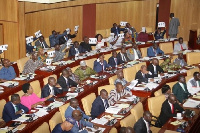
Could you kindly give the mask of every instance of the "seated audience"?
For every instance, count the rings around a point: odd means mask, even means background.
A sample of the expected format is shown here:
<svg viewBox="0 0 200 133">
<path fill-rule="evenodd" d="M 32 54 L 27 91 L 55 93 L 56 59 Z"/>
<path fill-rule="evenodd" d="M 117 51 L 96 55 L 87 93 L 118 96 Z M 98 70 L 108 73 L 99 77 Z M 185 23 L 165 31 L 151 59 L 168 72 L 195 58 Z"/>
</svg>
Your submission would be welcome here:
<svg viewBox="0 0 200 133">
<path fill-rule="evenodd" d="M 112 69 L 111 68 L 111 66 L 106 62 L 108 61 L 104 60 L 104 54 L 99 54 L 99 58 L 98 59 L 94 61 L 94 65 L 93 70 L 97 72 L 97 73 L 103 71 Z"/>
<path fill-rule="evenodd" d="M 193 95 L 194 94 L 198 92 L 199 90 L 200 92 L 200 73 L 198 72 L 194 72 L 193 74 L 193 78 L 189 79 L 189 81 L 187 83 L 187 88 L 189 93 Z"/>
<path fill-rule="evenodd" d="M 49 77 L 48 79 L 48 83 L 42 88 L 41 97 L 42 98 L 46 98 L 47 99 L 50 95 L 54 95 L 52 96 L 59 94 L 63 92 L 62 88 L 56 83 L 56 79 L 53 77 Z M 53 101 L 58 100 L 60 99 L 56 99 L 52 97 L 47 100 L 49 101 Z"/>
<path fill-rule="evenodd" d="M 21 98 L 21 104 L 22 104 L 28 108 L 30 110 L 31 108 L 35 108 L 36 106 L 44 103 L 44 101 L 45 101 L 52 97 L 54 95 L 49 95 L 48 97 L 44 98 L 39 98 L 34 92 L 33 94 L 33 89 L 31 85 L 29 84 L 31 83 L 25 83 L 24 85 L 23 83 L 22 89 L 24 93 L 24 94 Z"/>
<path fill-rule="evenodd" d="M 174 45 L 174 52 L 177 53 L 180 51 L 183 51 L 188 49 L 187 45 L 184 43 L 183 44 L 183 39 L 181 36 L 178 40 L 180 41 Z"/>
<path fill-rule="evenodd" d="M 41 35 L 38 40 L 35 42 L 35 46 L 38 47 L 45 48 L 49 48 L 49 47 L 44 39 L 43 35 L 42 37 Z"/>
<path fill-rule="evenodd" d="M 79 82 L 80 84 L 80 81 L 79 76 L 73 73 L 70 67 L 67 67 L 66 69 L 69 73 L 69 78 L 78 84 Z"/>
<path fill-rule="evenodd" d="M 126 86 L 129 86 L 130 84 L 130 82 L 127 82 L 124 78 L 123 70 L 119 70 L 115 73 L 117 74 L 117 79 L 116 79 L 114 84 L 116 85 L 116 83 L 120 82 L 120 84 L 121 82 L 124 88 L 125 89 L 129 91 L 131 90 Z"/>
<path fill-rule="evenodd" d="M 123 47 L 122 45 L 121 50 L 122 51 L 117 54 L 118 63 L 121 64 L 129 62 L 130 60 L 127 55 L 126 51 L 126 47 Z"/>
<path fill-rule="evenodd" d="M 156 126 L 161 128 L 169 119 L 173 117 L 177 117 L 177 111 L 179 112 L 183 112 L 184 110 L 177 102 L 177 100 L 174 94 L 171 94 L 167 97 L 169 98 L 165 100 L 162 105 L 160 114 L 158 118 L 158 121 L 156 122 Z"/>
<path fill-rule="evenodd" d="M 145 111 L 143 114 L 143 117 L 142 117 L 135 123 L 134 128 L 134 132 L 137 133 L 152 133 L 151 129 L 150 128 L 150 124 L 152 119 L 152 115 L 149 111 Z"/>
<path fill-rule="evenodd" d="M 35 73 L 35 70 L 38 69 L 44 65 L 42 61 L 40 60 L 38 60 L 38 54 L 34 52 L 31 54 L 31 59 L 30 59 L 25 63 L 23 72 L 22 73 L 24 74 Z"/>
<path fill-rule="evenodd" d="M 36 46 L 32 46 L 32 43 L 27 43 L 26 41 L 26 53 L 30 54 L 31 53 L 34 51 L 32 50 L 36 48 Z M 33 39 L 33 43 L 36 39 L 37 41 L 37 37 L 34 37 Z M 26 38 L 28 37 L 27 35 Z"/>
<path fill-rule="evenodd" d="M 3 67 L 1 68 L 0 73 L 0 80 L 1 82 L 5 82 L 5 81 L 14 79 L 16 76 L 15 70 L 14 69 L 11 65 L 11 64 L 10 60 L 6 59 L 5 58 L 2 62 Z"/>
<path fill-rule="evenodd" d="M 180 75 L 178 78 L 178 82 L 173 86 L 172 91 L 172 92 L 176 97 L 179 102 L 182 103 L 187 99 L 189 99 L 187 98 L 191 95 L 188 91 L 185 78 L 183 75 Z"/>
<path fill-rule="evenodd" d="M 142 31 L 138 34 L 137 41 L 143 42 L 147 42 L 148 40 L 148 34 L 146 32 L 146 28 L 144 27 L 142 27 Z"/>
<path fill-rule="evenodd" d="M 120 34 L 121 31 L 124 31 L 124 28 L 120 28 L 120 25 L 118 25 L 115 23 L 114 23 L 112 28 L 111 29 L 111 33 L 114 33 L 116 35 Z"/>
<path fill-rule="evenodd" d="M 85 61 L 80 61 L 80 67 L 79 67 L 75 70 L 74 74 L 78 76 L 81 81 L 91 76 L 92 75 L 96 74 L 96 72 L 91 68 L 87 66 Z"/>
<path fill-rule="evenodd" d="M 175 59 L 173 63 L 179 66 L 184 67 L 182 66 L 187 66 L 187 64 L 184 59 L 183 56 L 183 52 L 179 52 L 178 56 L 179 57 Z"/>
<path fill-rule="evenodd" d="M 147 67 L 144 65 L 142 65 L 140 70 L 136 73 L 135 79 L 138 79 L 138 82 L 139 84 L 143 82 L 148 83 L 148 78 L 151 78 L 152 77 L 152 73 L 148 71 L 147 72 Z"/>
<path fill-rule="evenodd" d="M 154 36 L 155 40 L 164 39 L 164 36 L 166 32 L 166 26 L 163 32 L 161 32 L 161 28 L 159 28 L 155 31 Z"/>
<path fill-rule="evenodd" d="M 112 55 L 108 60 L 108 64 L 112 67 L 116 67 L 116 69 L 119 64 L 119 62 L 117 58 L 117 52 L 116 51 L 112 51 Z"/>
<path fill-rule="evenodd" d="M 111 49 L 114 45 L 115 46 L 117 47 L 122 46 L 122 38 L 120 37 L 116 34 L 114 34 L 113 38 L 112 36 L 109 42 L 110 44 Z"/>
<path fill-rule="evenodd" d="M 20 103 L 20 96 L 17 94 L 13 94 L 11 97 L 11 101 L 7 102 L 4 107 L 2 115 L 3 120 L 6 122 L 8 122 L 15 119 L 20 118 L 18 117 L 22 116 L 22 114 L 26 113 L 30 110 L 29 109 Z"/>
<path fill-rule="evenodd" d="M 46 62 L 47 56 L 47 54 L 46 56 L 43 50 L 43 48 L 38 48 L 38 60 L 41 60 L 42 62 Z"/>
<path fill-rule="evenodd" d="M 97 38 L 97 39 L 96 49 L 99 49 L 107 47 L 105 44 L 105 42 L 108 42 L 109 40 L 109 38 L 103 39 L 103 36 L 100 34 L 98 34 L 94 37 Z"/>
<path fill-rule="evenodd" d="M 73 46 L 71 48 L 70 46 L 69 53 L 68 57 L 75 56 L 82 55 L 83 52 L 84 54 L 84 51 L 82 47 L 82 45 L 81 47 L 77 41 L 75 41 Z"/>
<path fill-rule="evenodd" d="M 117 82 L 115 86 L 116 88 L 112 90 L 111 91 L 108 97 L 108 102 L 110 106 L 111 106 L 117 103 L 121 103 L 119 100 L 122 98 L 124 98 L 132 95 L 132 92 L 128 91 L 129 90 L 124 89 L 122 83 L 118 82 L 118 84 Z"/>
<path fill-rule="evenodd" d="M 158 73 L 159 74 L 162 76 L 164 76 L 164 71 L 163 70 L 159 65 L 159 60 L 157 58 L 153 58 L 152 61 L 152 63 L 148 65 L 150 66 L 146 67 L 148 68 L 146 69 L 152 73 L 152 78 L 157 77 L 158 77 Z"/>
<path fill-rule="evenodd" d="M 64 44 L 61 46 L 58 44 L 55 45 L 55 55 L 53 59 L 54 62 L 56 62 L 62 60 L 66 54 L 66 52 L 68 52 L 68 49 L 64 50 L 67 46 L 66 44 Z M 64 51 L 63 50 L 64 50 Z"/>
<path fill-rule="evenodd" d="M 166 100 L 171 93 L 171 89 L 170 86 L 165 84 L 164 87 L 163 85 L 161 89 L 162 93 L 163 94 L 164 94 L 166 98 Z"/>
<path fill-rule="evenodd" d="M 158 47 L 156 43 L 155 42 L 152 46 L 147 49 L 147 56 L 149 57 L 153 57 L 161 55 L 164 55 L 164 52 Z"/>
<path fill-rule="evenodd" d="M 122 41 L 122 44 L 132 44 L 133 42 L 132 43 L 132 38 L 130 34 L 129 35 L 128 31 L 124 31 L 124 37 Z"/>
<path fill-rule="evenodd" d="M 89 38 L 86 36 L 84 36 L 83 40 L 84 41 L 80 43 L 80 45 L 83 49 L 84 54 L 86 51 L 89 52 L 92 50 L 91 45 L 89 43 Z"/>
<path fill-rule="evenodd" d="M 138 50 L 138 45 L 136 43 L 132 43 L 132 48 L 130 48 L 126 51 L 127 55 L 127 57 L 131 60 L 136 60 L 142 58 L 142 55 L 139 49 Z"/>
<path fill-rule="evenodd" d="M 59 39 L 67 34 L 67 32 L 65 32 L 62 34 L 59 33 L 61 32 L 56 32 L 54 29 L 52 32 L 52 35 L 49 36 L 50 46 L 51 47 L 53 47 L 57 44 L 59 44 Z"/>
<path fill-rule="evenodd" d="M 54 128 L 51 133 L 67 133 L 67 131 L 70 131 L 72 129 L 76 122 L 76 120 L 71 117 L 67 117 L 65 121 L 56 125 Z"/>
<path fill-rule="evenodd" d="M 103 88 L 100 92 L 100 95 L 93 101 L 91 111 L 91 115 L 92 119 L 94 119 L 98 117 L 98 116 L 104 112 L 105 112 L 105 111 L 109 106 L 107 98 L 108 100 L 108 92 L 104 89 Z"/>
</svg>

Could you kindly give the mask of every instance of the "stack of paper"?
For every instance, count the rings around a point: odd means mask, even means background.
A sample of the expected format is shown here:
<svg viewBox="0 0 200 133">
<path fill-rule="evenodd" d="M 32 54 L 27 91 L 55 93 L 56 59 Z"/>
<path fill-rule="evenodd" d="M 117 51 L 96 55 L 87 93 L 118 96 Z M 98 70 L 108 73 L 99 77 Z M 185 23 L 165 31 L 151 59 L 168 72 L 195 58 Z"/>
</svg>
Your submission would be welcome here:
<svg viewBox="0 0 200 133">
<path fill-rule="evenodd" d="M 136 85 L 138 82 L 138 80 L 132 80 L 130 85 L 126 87 L 130 88 L 128 89 L 133 89 Z"/>
<path fill-rule="evenodd" d="M 7 81 L 3 83 L 0 83 L 0 85 L 5 86 L 7 87 L 11 85 L 16 86 L 20 83 L 16 81 Z"/>
<path fill-rule="evenodd" d="M 40 117 L 44 116 L 48 114 L 47 110 L 41 109 L 39 111 L 35 113 L 35 116 Z"/>
<path fill-rule="evenodd" d="M 108 108 L 107 108 L 105 112 L 107 113 L 114 114 L 118 114 L 118 113 L 122 108 L 111 106 Z"/>
<path fill-rule="evenodd" d="M 99 119 L 97 118 L 93 119 L 91 122 L 102 125 L 105 125 L 108 121 L 109 120 L 103 117 Z"/>
<path fill-rule="evenodd" d="M 178 121 L 176 121 L 169 123 L 175 126 L 182 124 L 183 122 L 177 120 Z"/>
<path fill-rule="evenodd" d="M 142 91 L 147 87 L 135 87 L 132 89 L 136 90 L 140 90 Z"/>
<path fill-rule="evenodd" d="M 65 103 L 62 102 L 56 101 L 47 106 L 50 107 L 51 105 L 51 109 L 53 109 L 61 106 Z"/>
<path fill-rule="evenodd" d="M 196 108 L 196 106 L 200 104 L 200 101 L 192 100 L 193 99 L 189 99 L 183 104 L 183 108 L 184 107 Z"/>
<path fill-rule="evenodd" d="M 156 89 L 154 88 L 158 87 L 159 84 L 150 82 L 151 83 L 148 83 L 144 86 L 147 87 L 151 90 Z"/>
<path fill-rule="evenodd" d="M 27 115 L 25 114 L 22 115 L 22 116 L 12 121 L 24 122 L 30 118 L 25 116 Z"/>
<path fill-rule="evenodd" d="M 69 92 L 65 95 L 73 98 L 74 98 L 78 96 L 78 93 L 71 93 Z"/>
</svg>

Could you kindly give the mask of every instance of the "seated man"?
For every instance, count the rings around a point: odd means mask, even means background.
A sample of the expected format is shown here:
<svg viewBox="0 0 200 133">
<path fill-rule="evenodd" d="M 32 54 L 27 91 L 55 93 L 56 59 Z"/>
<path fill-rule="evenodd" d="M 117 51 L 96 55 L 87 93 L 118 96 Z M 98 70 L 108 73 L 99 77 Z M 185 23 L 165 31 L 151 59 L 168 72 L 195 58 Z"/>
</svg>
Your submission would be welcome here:
<svg viewBox="0 0 200 133">
<path fill-rule="evenodd" d="M 164 55 L 164 52 L 158 47 L 156 43 L 155 42 L 152 46 L 147 49 L 147 56 L 150 57 L 154 57 L 160 55 Z"/>
<path fill-rule="evenodd" d="M 58 78 L 57 82 L 62 88 L 64 92 L 69 91 L 67 90 L 71 87 L 76 87 L 78 84 L 69 78 L 69 72 L 65 69 L 62 70 L 62 75 Z M 76 88 L 74 89 L 71 88 L 72 93 L 74 91 L 75 91 Z"/>
<path fill-rule="evenodd" d="M 161 128 L 170 118 L 175 117 L 177 116 L 177 112 L 175 111 L 182 112 L 185 110 L 177 103 L 177 100 L 175 96 L 173 95 L 175 94 L 170 94 L 168 98 L 169 99 L 167 99 L 163 102 L 160 114 L 157 123 L 156 121 L 156 126 Z"/>
<path fill-rule="evenodd" d="M 81 112 L 83 119 L 91 120 L 91 117 L 87 116 L 81 109 L 79 106 L 78 100 L 74 98 L 70 99 L 70 107 L 69 105 L 65 112 L 65 118 L 73 116 L 72 115 L 73 110 L 79 110 Z"/>
<path fill-rule="evenodd" d="M 135 79 L 138 79 L 138 83 L 139 83 L 143 82 L 148 83 L 148 78 L 151 78 L 152 77 L 152 73 L 148 71 L 147 72 L 147 67 L 144 65 L 142 65 L 140 70 L 136 73 Z"/>
<path fill-rule="evenodd" d="M 108 98 L 108 102 L 110 106 L 111 106 L 117 103 L 121 103 L 119 100 L 122 98 L 124 98 L 132 95 L 132 92 L 128 91 L 129 90 L 124 89 L 122 83 L 118 82 L 118 84 L 117 82 L 115 86 L 116 88 L 112 90 L 111 91 Z"/>
<path fill-rule="evenodd" d="M 64 44 L 61 46 L 58 44 L 55 45 L 55 55 L 53 59 L 54 62 L 62 60 L 66 54 L 66 52 L 68 52 L 68 49 L 64 50 L 67 46 L 66 44 Z M 63 50 L 64 50 L 64 51 Z"/>
<path fill-rule="evenodd" d="M 52 35 L 49 36 L 50 46 L 51 47 L 53 47 L 57 44 L 59 44 L 59 39 L 67 34 L 66 30 L 63 34 L 60 34 L 60 32 L 56 32 L 54 29 L 52 32 Z"/>
<path fill-rule="evenodd" d="M 111 68 L 111 67 L 108 63 L 107 65 L 107 61 L 105 60 L 104 59 L 104 54 L 99 54 L 99 58 L 98 59 L 94 61 L 94 65 L 93 70 L 97 72 L 97 73 L 103 71 L 112 69 Z"/>
<path fill-rule="evenodd" d="M 35 73 L 35 70 L 38 69 L 44 65 L 42 61 L 40 60 L 38 60 L 38 54 L 34 52 L 31 54 L 31 59 L 30 59 L 25 63 L 23 72 L 22 73 L 24 74 Z"/>
<path fill-rule="evenodd" d="M 39 40 L 36 41 L 35 44 L 36 47 L 46 48 L 50 48 L 49 47 L 44 39 L 44 38 L 45 37 L 41 36 L 40 35 Z"/>
<path fill-rule="evenodd" d="M 165 95 L 166 99 L 168 99 L 168 97 L 171 93 L 171 89 L 170 86 L 165 84 L 166 85 L 162 86 L 161 90 L 163 95 Z"/>
<path fill-rule="evenodd" d="M 138 50 L 138 45 L 136 43 L 132 43 L 132 48 L 130 48 L 126 51 L 127 55 L 127 57 L 131 60 L 136 60 L 142 58 L 142 55 L 139 49 Z"/>
<path fill-rule="evenodd" d="M 143 42 L 147 42 L 149 39 L 148 38 L 148 34 L 146 32 L 146 28 L 144 27 L 142 27 L 142 31 L 138 34 L 137 41 Z"/>
<path fill-rule="evenodd" d="M 91 76 L 92 75 L 96 74 L 96 72 L 91 68 L 87 66 L 85 61 L 80 61 L 80 67 L 79 67 L 75 70 L 74 74 L 78 76 L 81 81 Z"/>
<path fill-rule="evenodd" d="M 117 79 L 116 79 L 114 84 L 116 85 L 116 83 L 120 82 L 120 84 L 121 82 L 124 88 L 125 89 L 129 91 L 131 90 L 126 86 L 129 86 L 130 84 L 130 82 L 127 82 L 124 78 L 123 70 L 119 70 L 115 73 L 117 74 Z"/>
<path fill-rule="evenodd" d="M 79 76 L 75 75 L 72 71 L 70 67 L 67 67 L 66 69 L 69 73 L 69 78 L 75 82 L 77 83 L 81 83 L 80 82 Z"/>
<path fill-rule="evenodd" d="M 126 51 L 126 47 L 123 47 L 122 45 L 121 50 L 122 51 L 117 54 L 118 63 L 121 64 L 129 62 L 130 60 L 127 55 Z"/>
<path fill-rule="evenodd" d="M 82 55 L 83 52 L 84 54 L 84 51 L 82 47 L 82 45 L 81 47 L 77 41 L 75 41 L 73 46 L 71 48 L 70 46 L 69 53 L 68 57 L 80 55 Z"/>
<path fill-rule="evenodd" d="M 15 119 L 20 118 L 18 117 L 22 116 L 22 114 L 26 113 L 30 110 L 29 109 L 20 103 L 20 96 L 17 94 L 13 94 L 11 97 L 11 101 L 7 102 L 4 107 L 2 115 L 3 120 L 6 122 L 8 122 Z"/>
<path fill-rule="evenodd" d="M 57 124 L 54 128 L 51 133 L 66 133 L 66 131 L 70 131 L 72 129 L 76 122 L 76 120 L 71 117 L 67 117 L 65 121 L 62 123 Z"/>
<path fill-rule="evenodd" d="M 116 69 L 119 64 L 119 62 L 117 58 L 117 52 L 116 51 L 112 51 L 112 55 L 108 60 L 108 64 L 112 67 L 116 67 Z"/>
<path fill-rule="evenodd" d="M 42 88 L 41 97 L 42 98 L 46 98 L 50 95 L 55 95 L 59 94 L 63 92 L 62 88 L 56 83 L 56 79 L 53 77 L 49 77 L 48 80 L 48 84 L 47 84 Z M 53 101 L 58 100 L 60 99 L 56 99 L 52 97 L 49 99 L 47 100 L 49 101 Z"/>
<path fill-rule="evenodd" d="M 32 41 L 31 43 L 27 43 L 26 41 L 26 53 L 30 54 L 31 53 L 34 51 L 32 50 L 36 48 L 36 46 L 32 46 Z M 33 40 L 34 41 L 38 39 L 37 37 L 34 37 Z M 28 37 L 30 36 L 26 36 L 26 38 Z"/>
<path fill-rule="evenodd" d="M 149 111 L 145 111 L 143 114 L 143 117 L 142 117 L 135 123 L 134 128 L 134 132 L 137 133 L 152 133 L 151 129 L 150 128 L 150 124 L 152 119 L 152 115 Z"/>
<path fill-rule="evenodd" d="M 178 40 L 180 41 L 174 45 L 174 52 L 178 53 L 179 51 L 183 51 L 188 49 L 187 45 L 184 43 L 183 44 L 183 39 L 181 36 Z"/>
<path fill-rule="evenodd" d="M 91 45 L 89 43 L 89 38 L 86 36 L 84 36 L 83 40 L 84 41 L 80 43 L 80 45 L 83 49 L 84 54 L 86 51 L 89 52 L 92 50 Z"/>
<path fill-rule="evenodd" d="M 191 95 L 188 91 L 185 78 L 183 75 L 180 75 L 178 78 L 178 82 L 173 86 L 172 91 L 172 92 L 176 97 L 179 102 L 182 103 L 187 99 L 189 99 L 187 98 Z"/>
<path fill-rule="evenodd" d="M 152 78 L 157 77 L 158 77 L 158 74 L 161 74 L 159 75 L 164 76 L 164 71 L 163 70 L 159 65 L 159 60 L 157 58 L 153 58 L 152 63 L 148 66 L 147 70 L 151 72 L 152 74 Z"/>
<path fill-rule="evenodd" d="M 14 69 L 11 65 L 11 64 L 10 60 L 6 59 L 4 59 L 3 62 L 2 66 L 3 64 L 3 68 L 1 68 L 0 73 L 0 80 L 1 82 L 5 82 L 7 80 L 11 80 L 15 78 L 16 76 L 15 70 Z"/>
<path fill-rule="evenodd" d="M 105 112 L 105 111 L 109 106 L 107 98 L 108 100 L 108 92 L 104 89 L 103 88 L 100 92 L 100 95 L 93 101 L 91 111 L 91 115 L 92 119 L 94 119 L 98 117 L 98 116 L 104 112 Z"/>
<path fill-rule="evenodd" d="M 118 25 L 115 23 L 114 23 L 112 28 L 111 29 L 111 33 L 113 33 L 117 35 L 120 34 L 120 31 L 124 31 L 124 28 L 120 28 L 120 25 Z"/>
<path fill-rule="evenodd" d="M 199 90 L 200 92 L 200 73 L 198 72 L 194 72 L 193 74 L 193 78 L 189 79 L 189 81 L 187 83 L 188 92 L 193 95 L 194 94 L 198 92 Z"/>
<path fill-rule="evenodd" d="M 179 66 L 184 67 L 182 66 L 187 66 L 187 64 L 184 59 L 183 56 L 183 52 L 179 52 L 178 56 L 179 57 L 175 59 L 173 63 Z"/>
<path fill-rule="evenodd" d="M 163 32 L 161 32 L 161 28 L 159 28 L 155 31 L 154 36 L 155 40 L 164 39 L 164 36 L 166 32 L 166 26 Z"/>
</svg>

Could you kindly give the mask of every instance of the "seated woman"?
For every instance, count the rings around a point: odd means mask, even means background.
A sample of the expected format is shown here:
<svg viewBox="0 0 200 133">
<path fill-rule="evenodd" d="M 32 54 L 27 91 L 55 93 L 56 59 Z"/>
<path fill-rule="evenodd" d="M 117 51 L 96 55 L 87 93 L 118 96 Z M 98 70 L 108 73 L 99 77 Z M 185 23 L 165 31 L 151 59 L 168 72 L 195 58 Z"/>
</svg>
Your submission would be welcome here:
<svg viewBox="0 0 200 133">
<path fill-rule="evenodd" d="M 162 94 L 165 95 L 166 99 L 168 99 L 168 97 L 171 93 L 171 89 L 170 86 L 165 84 L 162 88 L 161 91 L 162 89 Z"/>
<path fill-rule="evenodd" d="M 39 49 L 38 47 L 38 60 L 43 61 L 41 62 L 46 62 L 47 56 L 47 54 L 46 56 L 43 50 L 44 49 L 40 47 Z"/>
<path fill-rule="evenodd" d="M 124 39 L 122 40 L 122 44 L 132 44 L 133 42 L 132 43 L 132 38 L 130 34 L 129 35 L 128 31 L 125 31 L 124 34 Z"/>
<path fill-rule="evenodd" d="M 25 83 L 22 87 L 23 92 L 25 93 L 21 98 L 21 104 L 22 104 L 28 108 L 30 110 L 32 108 L 36 107 L 38 105 L 43 104 L 43 102 L 47 100 L 53 96 L 54 95 L 49 95 L 48 97 L 44 98 L 39 98 L 34 92 L 33 94 L 33 89 L 30 84 L 31 83 Z"/>
<path fill-rule="evenodd" d="M 103 39 L 103 36 L 100 34 L 98 34 L 94 37 L 97 38 L 96 50 L 97 49 L 99 49 L 107 47 L 105 44 L 105 42 L 108 42 L 110 38 Z"/>
</svg>

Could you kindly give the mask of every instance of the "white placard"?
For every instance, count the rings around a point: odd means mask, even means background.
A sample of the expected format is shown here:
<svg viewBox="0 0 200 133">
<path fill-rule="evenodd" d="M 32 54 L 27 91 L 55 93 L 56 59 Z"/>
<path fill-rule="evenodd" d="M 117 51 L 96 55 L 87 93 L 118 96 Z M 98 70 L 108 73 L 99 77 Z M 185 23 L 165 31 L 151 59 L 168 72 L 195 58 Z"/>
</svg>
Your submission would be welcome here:
<svg viewBox="0 0 200 133">
<path fill-rule="evenodd" d="M 97 42 L 97 38 L 89 38 L 89 44 L 96 44 Z"/>
<path fill-rule="evenodd" d="M 55 51 L 51 51 L 47 52 L 47 53 L 50 58 L 53 57 L 54 57 Z"/>
<path fill-rule="evenodd" d="M 26 39 L 26 43 L 28 44 L 33 42 L 33 36 L 28 37 Z"/>
<path fill-rule="evenodd" d="M 35 33 L 36 38 L 38 38 L 43 35 L 41 33 L 40 31 L 40 30 L 36 32 Z"/>
<path fill-rule="evenodd" d="M 52 59 L 46 59 L 46 65 L 51 65 L 52 61 Z"/>
<path fill-rule="evenodd" d="M 114 38 L 114 33 L 110 33 L 110 37 L 113 38 Z"/>
<path fill-rule="evenodd" d="M 68 27 L 66 30 L 67 34 L 69 34 L 70 33 L 70 29 Z"/>
<path fill-rule="evenodd" d="M 124 38 L 124 34 L 118 34 L 119 38 Z"/>
<path fill-rule="evenodd" d="M 72 43 L 72 40 L 70 38 L 67 42 L 67 48 L 69 48 Z"/>
<path fill-rule="evenodd" d="M 74 31 L 77 32 L 79 28 L 79 25 L 77 25 L 76 27 L 75 25 Z"/>
<path fill-rule="evenodd" d="M 7 44 L 3 45 L 0 45 L 0 50 L 5 51 L 3 50 L 7 50 L 8 46 Z"/>
<path fill-rule="evenodd" d="M 122 26 L 126 26 L 126 22 L 127 23 L 129 22 L 121 21 L 120 24 Z"/>
<path fill-rule="evenodd" d="M 158 27 L 165 27 L 165 22 L 158 22 Z"/>
</svg>

